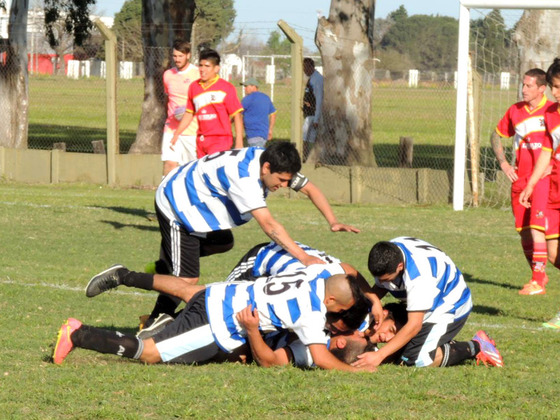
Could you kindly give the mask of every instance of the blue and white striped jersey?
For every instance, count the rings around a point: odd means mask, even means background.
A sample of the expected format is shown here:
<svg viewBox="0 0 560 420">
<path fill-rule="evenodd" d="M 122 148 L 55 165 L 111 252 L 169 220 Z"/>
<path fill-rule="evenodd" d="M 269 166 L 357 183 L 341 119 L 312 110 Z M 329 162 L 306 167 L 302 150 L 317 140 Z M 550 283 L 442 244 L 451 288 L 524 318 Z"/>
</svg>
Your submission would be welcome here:
<svg viewBox="0 0 560 420">
<path fill-rule="evenodd" d="M 224 350 L 229 352 L 246 342 L 246 332 L 237 322 L 235 314 L 250 305 L 258 310 L 261 331 L 265 333 L 277 330 L 289 330 L 295 332 L 304 345 L 317 344 L 328 344 L 328 335 L 325 330 L 326 316 L 326 308 L 323 302 L 325 297 L 325 279 L 333 275 L 345 273 L 339 264 L 311 265 L 305 270 L 258 278 L 253 282 L 239 281 L 211 284 L 206 289 L 206 305 L 209 321 L 216 343 Z"/>
<path fill-rule="evenodd" d="M 178 221 L 188 232 L 207 232 L 227 229 L 244 224 L 252 218 L 250 211 L 267 206 L 265 200 L 268 191 L 263 185 L 260 178 L 260 164 L 259 159 L 264 149 L 258 148 L 244 148 L 215 153 L 181 166 L 168 174 L 161 183 L 156 193 L 156 203 L 168 219 Z"/>
<path fill-rule="evenodd" d="M 380 282 L 376 277 L 375 281 L 377 286 L 388 290 L 393 296 L 407 303 L 407 311 L 425 311 L 424 322 L 435 323 L 456 321 L 468 315 L 472 308 L 472 302 L 471 293 L 460 271 L 455 265 L 449 256 L 434 246 L 422 240 L 409 237 L 400 237 L 390 240 L 400 248 L 404 258 L 404 272 L 392 282 Z"/>
<path fill-rule="evenodd" d="M 253 280 L 258 277 L 275 275 L 287 272 L 291 272 L 299 270 L 306 270 L 306 266 L 273 241 L 266 244 L 262 244 L 250 250 L 241 260 L 228 276 L 226 281 L 245 280 Z M 307 254 L 320 258 L 320 259 L 327 263 L 340 263 L 340 260 L 321 251 L 295 241 Z"/>
<path fill-rule="evenodd" d="M 169 220 L 178 222 L 189 232 L 208 232 L 227 229 L 241 225 L 252 219 L 251 211 L 265 207 L 268 190 L 263 184 L 260 178 L 260 157 L 265 149 L 250 147 L 219 152 L 188 163 L 173 170 L 163 179 L 156 192 L 156 202 L 158 207 Z M 308 183 L 308 179 L 298 172 L 293 178 L 289 187 L 298 191 Z"/>
</svg>

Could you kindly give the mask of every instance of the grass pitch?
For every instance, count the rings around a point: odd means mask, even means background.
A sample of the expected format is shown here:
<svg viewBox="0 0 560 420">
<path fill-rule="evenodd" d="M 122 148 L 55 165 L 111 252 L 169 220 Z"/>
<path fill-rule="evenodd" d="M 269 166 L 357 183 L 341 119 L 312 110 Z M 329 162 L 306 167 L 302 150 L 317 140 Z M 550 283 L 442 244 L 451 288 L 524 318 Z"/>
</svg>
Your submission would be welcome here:
<svg viewBox="0 0 560 420">
<path fill-rule="evenodd" d="M 363 205 L 334 205 L 334 209 L 340 220 L 361 227 L 361 234 L 330 233 L 324 220 L 307 200 L 289 200 L 278 196 L 269 198 L 270 209 L 296 239 L 326 251 L 356 266 L 371 281 L 366 268 L 367 253 L 374 242 L 402 235 L 418 236 L 444 249 L 461 268 L 473 293 L 475 308 L 458 339 L 468 339 L 482 327 L 495 339 L 505 361 L 504 369 L 486 368 L 470 362 L 456 367 L 440 369 L 418 369 L 383 365 L 376 374 L 300 370 L 292 367 L 265 369 L 253 365 L 217 364 L 202 366 L 153 366 L 78 349 L 60 367 L 47 362 L 59 326 L 70 315 L 92 325 L 135 332 L 138 316 L 151 310 L 156 294 L 124 288 L 88 300 L 82 290 L 91 276 L 117 261 L 139 271 L 158 254 L 159 235 L 157 225 L 145 217 L 153 208 L 154 190 L 120 189 L 87 185 L 26 185 L 0 181 L 0 223 L 2 227 L 0 261 L 0 304 L 4 328 L 0 338 L 0 403 L 3 418 L 49 419 L 92 418 L 117 419 L 224 418 L 552 418 L 558 415 L 557 391 L 560 380 L 560 363 L 557 356 L 560 333 L 542 329 L 540 325 L 557 311 L 560 300 L 559 271 L 549 267 L 550 282 L 545 296 L 521 297 L 516 292 L 530 277 L 509 210 L 481 209 L 453 212 L 449 207 L 387 207 Z M 228 253 L 203 259 L 201 279 L 205 282 L 220 281 L 250 246 L 267 239 L 254 221 L 235 230 L 236 246 Z"/>
</svg>

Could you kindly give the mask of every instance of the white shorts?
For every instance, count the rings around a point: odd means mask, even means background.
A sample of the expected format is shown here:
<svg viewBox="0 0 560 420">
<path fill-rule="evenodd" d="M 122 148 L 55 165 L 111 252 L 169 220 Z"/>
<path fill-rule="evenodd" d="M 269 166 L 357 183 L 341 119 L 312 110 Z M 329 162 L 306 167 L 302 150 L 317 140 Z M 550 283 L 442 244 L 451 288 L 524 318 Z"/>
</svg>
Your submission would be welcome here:
<svg viewBox="0 0 560 420">
<path fill-rule="evenodd" d="M 172 150 L 170 143 L 173 136 L 173 132 L 164 132 L 162 142 L 161 161 L 167 161 L 178 162 L 179 165 L 182 165 L 197 158 L 196 149 L 196 136 L 181 136 L 180 135 Z"/>
<path fill-rule="evenodd" d="M 316 139 L 317 135 L 317 131 L 313 124 L 314 116 L 310 116 L 305 118 L 304 123 L 302 129 L 302 137 L 304 142 L 314 143 Z"/>
</svg>

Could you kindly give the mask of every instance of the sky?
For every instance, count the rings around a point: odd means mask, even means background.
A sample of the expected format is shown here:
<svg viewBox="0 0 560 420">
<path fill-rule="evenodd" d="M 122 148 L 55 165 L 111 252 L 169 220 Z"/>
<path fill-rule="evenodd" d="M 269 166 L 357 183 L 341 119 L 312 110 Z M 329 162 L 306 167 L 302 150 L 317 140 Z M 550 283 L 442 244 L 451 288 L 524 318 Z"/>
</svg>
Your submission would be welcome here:
<svg viewBox="0 0 560 420">
<path fill-rule="evenodd" d="M 282 0 L 278 1 L 264 0 L 233 0 L 237 15 L 235 22 L 235 30 L 244 29 L 244 34 L 255 37 L 260 40 L 266 41 L 271 31 L 279 30 L 277 23 L 279 19 L 284 20 L 302 36 L 305 46 L 314 49 L 314 36 L 317 23 L 318 14 L 327 15 L 330 7 L 331 0 Z M 386 18 L 389 13 L 397 9 L 402 5 L 406 8 L 409 16 L 419 14 L 449 16 L 459 18 L 459 0 L 376 0 L 375 18 Z M 125 0 L 97 0 L 96 10 L 99 15 L 106 16 L 112 16 L 119 11 Z"/>
</svg>

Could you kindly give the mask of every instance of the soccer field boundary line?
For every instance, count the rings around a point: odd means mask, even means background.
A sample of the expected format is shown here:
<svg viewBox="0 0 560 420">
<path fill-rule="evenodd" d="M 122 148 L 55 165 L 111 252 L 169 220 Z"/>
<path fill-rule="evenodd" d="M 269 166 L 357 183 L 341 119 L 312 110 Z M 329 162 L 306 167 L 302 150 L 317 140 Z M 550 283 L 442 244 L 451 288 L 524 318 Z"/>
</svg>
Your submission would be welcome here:
<svg viewBox="0 0 560 420">
<path fill-rule="evenodd" d="M 67 291 L 85 292 L 85 286 L 81 287 L 75 287 L 62 284 L 60 285 L 49 283 L 44 282 L 30 283 L 24 283 L 13 280 L 8 277 L 7 279 L 1 279 L 0 284 L 21 286 L 24 287 L 43 287 Z M 135 291 L 113 290 L 108 293 L 123 295 L 144 296 L 153 299 L 156 292 L 147 291 L 143 293 Z"/>
<path fill-rule="evenodd" d="M 20 286 L 23 287 L 42 287 L 67 291 L 84 293 L 85 287 L 75 287 L 62 284 L 60 285 L 43 282 L 33 283 L 23 283 L 12 280 L 8 277 L 7 279 L 0 279 L 0 284 Z M 485 323 L 469 322 L 468 325 L 480 328 L 486 328 L 490 330 L 503 329 L 503 328 L 510 329 L 520 329 L 530 331 L 541 331 L 546 329 L 542 327 L 531 327 L 523 325 L 512 325 L 496 323 Z M 154 298 L 154 294 L 149 291 L 146 293 L 131 291 L 117 290 L 113 290 L 107 293 L 122 295 L 146 297 L 152 299 Z"/>
</svg>

